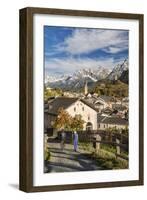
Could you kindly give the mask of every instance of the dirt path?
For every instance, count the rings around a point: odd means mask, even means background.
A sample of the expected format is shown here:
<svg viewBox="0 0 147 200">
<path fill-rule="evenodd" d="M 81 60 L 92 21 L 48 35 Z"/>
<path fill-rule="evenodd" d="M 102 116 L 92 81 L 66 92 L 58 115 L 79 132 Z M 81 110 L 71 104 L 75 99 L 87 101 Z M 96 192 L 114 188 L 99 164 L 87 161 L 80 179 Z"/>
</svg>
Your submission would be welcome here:
<svg viewBox="0 0 147 200">
<path fill-rule="evenodd" d="M 101 167 L 97 166 L 96 161 L 89 158 L 85 153 L 80 151 L 76 152 L 73 151 L 73 145 L 67 143 L 64 149 L 65 150 L 61 150 L 60 143 L 53 143 L 53 142 L 48 144 L 51 154 L 51 156 L 50 161 L 45 163 L 45 172 L 67 172 L 82 171 L 101 170 Z"/>
</svg>

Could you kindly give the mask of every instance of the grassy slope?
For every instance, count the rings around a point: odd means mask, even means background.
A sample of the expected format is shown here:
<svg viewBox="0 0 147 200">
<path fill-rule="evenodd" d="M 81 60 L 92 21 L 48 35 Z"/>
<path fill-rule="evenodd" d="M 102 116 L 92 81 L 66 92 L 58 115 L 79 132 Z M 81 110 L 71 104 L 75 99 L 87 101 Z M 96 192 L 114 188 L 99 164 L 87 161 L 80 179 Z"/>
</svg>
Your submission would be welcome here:
<svg viewBox="0 0 147 200">
<path fill-rule="evenodd" d="M 126 84 L 120 81 L 121 80 L 115 81 L 101 80 L 103 81 L 98 81 L 95 85 L 90 88 L 90 91 L 93 92 L 98 93 L 100 95 L 105 95 L 119 97 L 127 97 L 128 95 L 128 84 Z"/>
</svg>

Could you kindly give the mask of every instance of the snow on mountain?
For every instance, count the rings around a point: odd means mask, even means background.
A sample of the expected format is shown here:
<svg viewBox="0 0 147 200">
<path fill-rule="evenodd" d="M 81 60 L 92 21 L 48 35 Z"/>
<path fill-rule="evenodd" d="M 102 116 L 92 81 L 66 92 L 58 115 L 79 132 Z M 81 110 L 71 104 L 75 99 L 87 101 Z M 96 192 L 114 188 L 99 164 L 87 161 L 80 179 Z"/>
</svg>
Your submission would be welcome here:
<svg viewBox="0 0 147 200">
<path fill-rule="evenodd" d="M 58 87 L 66 89 L 76 88 L 80 88 L 84 86 L 85 82 L 87 81 L 88 84 L 97 82 L 99 80 L 106 78 L 110 72 L 110 70 L 102 67 L 98 67 L 96 70 L 88 69 L 81 69 L 73 74 L 74 75 L 65 75 L 57 77 L 50 76 L 46 76 L 45 81 L 46 86 L 53 87 L 53 88 Z"/>
<path fill-rule="evenodd" d="M 117 65 L 112 69 L 105 68 L 101 66 L 98 66 L 98 68 L 93 70 L 94 69 L 87 69 L 89 68 L 84 69 L 80 69 L 80 70 L 71 75 L 52 76 L 46 76 L 45 81 L 46 86 L 52 87 L 53 88 L 58 87 L 62 89 L 79 89 L 84 87 L 86 81 L 90 87 L 90 85 L 94 85 L 97 81 L 102 80 L 120 80 L 123 82 L 128 83 L 128 60 L 126 59 L 121 63 Z"/>
<path fill-rule="evenodd" d="M 126 58 L 123 62 L 115 66 L 112 71 L 107 77 L 108 80 L 116 80 L 120 79 L 121 75 L 128 71 L 128 65 L 129 67 L 128 61 Z"/>
<path fill-rule="evenodd" d="M 49 83 L 53 83 L 66 80 L 67 79 L 71 77 L 66 75 L 60 76 L 48 76 L 48 74 L 45 78 L 45 84 Z"/>
</svg>

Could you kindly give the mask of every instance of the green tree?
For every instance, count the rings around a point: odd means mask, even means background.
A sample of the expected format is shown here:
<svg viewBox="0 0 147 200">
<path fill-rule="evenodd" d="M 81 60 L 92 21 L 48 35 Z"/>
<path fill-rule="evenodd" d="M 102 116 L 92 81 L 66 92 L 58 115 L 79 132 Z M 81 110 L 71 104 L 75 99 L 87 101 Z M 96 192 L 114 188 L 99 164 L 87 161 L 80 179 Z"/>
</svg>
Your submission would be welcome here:
<svg viewBox="0 0 147 200">
<path fill-rule="evenodd" d="M 52 89 L 47 89 L 45 86 L 44 93 L 44 98 L 46 101 L 49 97 L 62 96 L 62 90 L 58 88 Z"/>
</svg>

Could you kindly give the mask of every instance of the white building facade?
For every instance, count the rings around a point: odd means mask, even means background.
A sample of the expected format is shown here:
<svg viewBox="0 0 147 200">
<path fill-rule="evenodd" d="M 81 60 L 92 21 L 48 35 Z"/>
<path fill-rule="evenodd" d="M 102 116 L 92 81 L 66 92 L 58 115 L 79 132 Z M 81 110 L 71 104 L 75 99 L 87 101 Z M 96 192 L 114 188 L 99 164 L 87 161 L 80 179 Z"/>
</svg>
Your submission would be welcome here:
<svg viewBox="0 0 147 200">
<path fill-rule="evenodd" d="M 84 121 L 84 126 L 83 130 L 97 130 L 97 111 L 94 106 L 86 102 L 82 99 L 77 98 L 60 97 L 56 98 L 48 104 L 48 116 L 46 115 L 44 116 L 48 119 L 45 121 L 48 121 L 48 128 L 52 128 L 53 123 L 58 115 L 58 112 L 60 108 L 62 108 L 66 111 L 73 117 L 80 115 Z"/>
<path fill-rule="evenodd" d="M 71 105 L 67 108 L 65 110 L 73 117 L 77 115 L 81 115 L 83 120 L 84 120 L 85 124 L 84 122 L 84 130 L 97 130 L 97 111 L 92 108 L 91 107 L 80 100 L 77 100 L 76 102 Z"/>
</svg>

